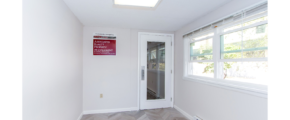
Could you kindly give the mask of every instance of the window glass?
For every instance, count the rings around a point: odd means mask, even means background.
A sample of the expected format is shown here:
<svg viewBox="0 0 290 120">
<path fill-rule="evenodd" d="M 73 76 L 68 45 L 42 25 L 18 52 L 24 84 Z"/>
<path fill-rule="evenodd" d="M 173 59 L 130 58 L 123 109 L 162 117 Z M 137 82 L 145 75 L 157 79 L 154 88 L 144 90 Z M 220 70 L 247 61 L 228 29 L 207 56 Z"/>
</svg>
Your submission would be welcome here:
<svg viewBox="0 0 290 120">
<path fill-rule="evenodd" d="M 152 50 L 151 51 L 151 60 L 156 59 L 156 49 Z"/>
<path fill-rule="evenodd" d="M 193 60 L 212 60 L 213 46 L 212 48 L 213 42 L 212 44 L 213 40 L 212 38 L 209 39 L 200 41 L 191 43 L 190 46 L 190 59 Z"/>
<path fill-rule="evenodd" d="M 232 59 L 241 58 L 242 40 L 242 32 L 240 31 L 236 32 L 235 32 L 227 34 L 221 36 L 221 58 L 224 59 Z"/>
<path fill-rule="evenodd" d="M 256 23 L 268 20 L 268 17 L 266 16 L 264 17 L 263 17 L 253 20 L 249 21 L 244 23 L 243 26 L 246 26 Z"/>
<path fill-rule="evenodd" d="M 240 31 L 227 34 L 221 36 L 221 58 L 223 59 L 227 59 L 246 58 L 263 58 L 268 57 L 267 48 L 268 50 L 268 29 L 267 24 L 266 24 L 254 27 Z"/>
<path fill-rule="evenodd" d="M 224 29 L 224 33 L 225 32 L 239 28 L 243 27 L 242 26 L 242 24 L 237 24 L 239 25 L 232 26 L 228 28 Z"/>
<path fill-rule="evenodd" d="M 262 84 L 266 85 L 267 84 L 268 72 L 268 62 L 266 61 L 262 61 L 260 62 L 223 62 L 223 79 L 232 80 L 242 82 L 252 83 L 257 84 Z"/>
<path fill-rule="evenodd" d="M 189 62 L 188 73 L 190 75 L 195 75 L 200 76 L 209 77 L 213 78 L 214 76 L 214 62 L 191 62 L 190 64 Z"/>
<path fill-rule="evenodd" d="M 214 36 L 214 33 L 211 33 L 204 35 L 194 38 L 193 40 L 199 40 L 207 37 Z"/>
<path fill-rule="evenodd" d="M 244 46 L 242 46 L 246 49 L 249 48 L 266 47 L 267 47 L 267 42 L 268 44 L 267 38 L 268 40 L 267 32 L 268 34 L 267 26 L 269 25 L 265 24 L 263 25 L 262 25 L 255 27 L 243 30 L 243 34 Z"/>
<path fill-rule="evenodd" d="M 268 17 L 266 16 L 264 17 L 263 17 L 249 21 L 242 24 L 235 25 L 224 29 L 223 32 L 225 32 L 237 29 L 242 27 L 245 26 L 251 25 L 256 23 L 268 20 Z"/>
<path fill-rule="evenodd" d="M 165 46 L 162 46 L 159 50 L 159 58 L 160 56 L 159 61 L 159 70 L 161 71 L 165 71 Z"/>
<path fill-rule="evenodd" d="M 267 22 L 268 18 L 267 16 L 261 17 L 262 14 L 256 15 L 251 16 L 250 18 L 245 18 L 244 20 L 233 18 L 229 18 L 229 20 L 222 23 L 226 23 L 232 22 L 231 26 L 227 27 L 218 27 L 214 28 L 214 32 L 201 35 L 193 38 L 189 40 L 188 44 L 184 50 L 188 50 L 188 46 L 190 51 L 186 51 L 186 68 L 188 73 L 186 75 L 193 78 L 199 76 L 204 77 L 213 78 L 217 80 L 217 82 L 224 82 L 220 79 L 232 81 L 239 81 L 237 82 L 226 82 L 241 85 L 248 85 L 246 84 L 239 84 L 238 82 L 258 84 L 261 85 L 267 85 L 268 71 L 268 63 L 267 59 L 262 58 L 268 58 L 268 26 Z M 195 31 L 191 35 L 196 35 L 200 33 Z M 188 41 L 189 35 L 187 35 L 185 40 Z M 215 55 L 221 55 L 216 57 Z"/>
</svg>

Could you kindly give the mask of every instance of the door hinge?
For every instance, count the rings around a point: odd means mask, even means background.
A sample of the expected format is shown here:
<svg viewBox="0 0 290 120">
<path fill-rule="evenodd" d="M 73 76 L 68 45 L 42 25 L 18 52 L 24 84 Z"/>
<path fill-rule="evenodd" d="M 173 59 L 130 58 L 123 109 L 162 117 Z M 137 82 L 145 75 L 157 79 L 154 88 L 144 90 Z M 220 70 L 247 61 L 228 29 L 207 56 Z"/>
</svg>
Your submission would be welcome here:
<svg viewBox="0 0 290 120">
<path fill-rule="evenodd" d="M 172 47 L 172 43 L 171 41 L 171 45 Z"/>
<path fill-rule="evenodd" d="M 171 73 L 172 75 L 172 71 L 171 69 Z"/>
<path fill-rule="evenodd" d="M 171 100 L 172 102 L 172 98 L 171 96 Z"/>
</svg>

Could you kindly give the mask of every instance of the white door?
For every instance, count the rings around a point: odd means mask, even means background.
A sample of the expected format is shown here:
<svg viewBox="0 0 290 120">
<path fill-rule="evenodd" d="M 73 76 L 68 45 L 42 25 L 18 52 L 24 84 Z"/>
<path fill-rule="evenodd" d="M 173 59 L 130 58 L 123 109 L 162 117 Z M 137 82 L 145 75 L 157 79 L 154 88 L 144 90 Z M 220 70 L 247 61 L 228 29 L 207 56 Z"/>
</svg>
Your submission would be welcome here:
<svg viewBox="0 0 290 120">
<path fill-rule="evenodd" d="M 172 69 L 172 48 L 173 34 L 144 33 L 139 33 L 139 61 L 140 75 L 139 73 L 140 87 L 140 109 L 148 109 L 161 108 L 172 107 Z"/>
</svg>

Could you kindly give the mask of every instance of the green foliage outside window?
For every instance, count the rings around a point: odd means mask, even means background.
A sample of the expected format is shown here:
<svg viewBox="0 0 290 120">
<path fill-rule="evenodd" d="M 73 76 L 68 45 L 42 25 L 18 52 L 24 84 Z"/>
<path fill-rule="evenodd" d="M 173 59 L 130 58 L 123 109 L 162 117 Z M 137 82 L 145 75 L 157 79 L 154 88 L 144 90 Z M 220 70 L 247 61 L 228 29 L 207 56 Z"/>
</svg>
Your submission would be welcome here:
<svg viewBox="0 0 290 120">
<path fill-rule="evenodd" d="M 229 59 L 254 58 L 262 58 L 267 57 L 268 34 L 265 34 L 265 30 L 256 30 L 254 30 L 259 28 L 259 29 L 263 28 L 266 29 L 267 25 L 268 24 L 264 25 L 263 25 L 248 29 L 244 30 L 243 31 L 244 37 L 244 41 L 236 42 L 228 44 L 223 44 L 224 40 L 224 35 L 221 36 L 221 55 L 222 59 Z M 204 44 L 206 45 L 201 45 L 199 49 L 197 50 L 192 50 L 191 53 L 191 57 L 195 57 L 199 60 L 211 60 L 212 58 L 213 48 L 212 50 L 212 45 L 208 44 Z M 206 64 L 206 66 L 204 69 L 203 73 L 213 73 L 214 71 L 214 63 L 199 62 L 199 64 Z M 224 62 L 224 68 L 225 72 L 226 70 L 231 68 L 234 62 L 228 63 L 230 62 Z M 264 33 L 264 35 L 255 39 L 251 39 L 250 37 L 254 36 L 261 33 Z M 193 54 L 200 54 L 200 56 L 193 56 Z M 191 47 L 195 45 L 194 43 L 191 43 Z M 246 37 L 249 36 L 250 40 Z M 226 78 L 226 72 L 225 74 L 224 78 L 225 76 Z M 207 54 L 211 54 L 212 55 L 207 55 Z"/>
</svg>

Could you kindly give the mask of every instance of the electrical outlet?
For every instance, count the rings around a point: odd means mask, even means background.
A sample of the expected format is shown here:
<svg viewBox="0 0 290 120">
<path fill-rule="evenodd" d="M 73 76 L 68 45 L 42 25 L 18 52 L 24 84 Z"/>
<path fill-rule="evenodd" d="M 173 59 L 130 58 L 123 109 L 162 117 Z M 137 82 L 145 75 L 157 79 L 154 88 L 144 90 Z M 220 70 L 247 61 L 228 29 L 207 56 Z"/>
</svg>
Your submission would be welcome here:
<svg viewBox="0 0 290 120">
<path fill-rule="evenodd" d="M 204 120 L 200 118 L 201 117 L 196 116 L 195 115 L 193 120 Z"/>
<path fill-rule="evenodd" d="M 103 98 L 103 94 L 100 94 L 100 98 Z"/>
</svg>

